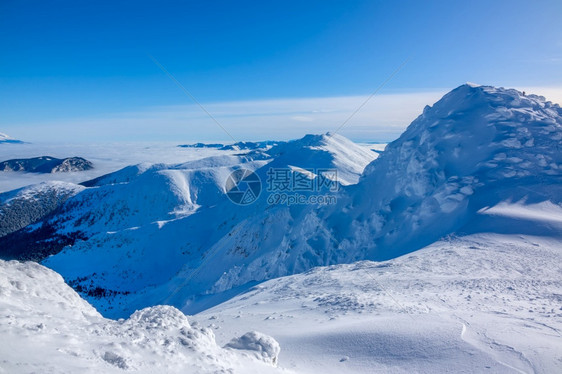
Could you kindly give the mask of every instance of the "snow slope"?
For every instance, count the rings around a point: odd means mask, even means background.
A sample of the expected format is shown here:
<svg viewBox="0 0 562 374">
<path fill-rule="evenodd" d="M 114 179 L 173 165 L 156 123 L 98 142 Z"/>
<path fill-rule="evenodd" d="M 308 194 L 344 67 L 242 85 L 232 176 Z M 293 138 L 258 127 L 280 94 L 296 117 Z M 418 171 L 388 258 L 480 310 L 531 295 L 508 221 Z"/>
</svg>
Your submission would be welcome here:
<svg viewBox="0 0 562 374">
<path fill-rule="evenodd" d="M 283 347 L 279 360 L 286 366 L 300 373 L 444 373 L 553 373 L 562 371 L 562 308 L 560 303 L 562 295 L 562 240 L 531 236 L 488 234 L 477 234 L 463 237 L 452 236 L 411 254 L 384 262 L 363 261 L 351 264 L 317 268 L 302 274 L 276 279 L 263 283 L 228 301 L 192 317 L 203 325 L 214 329 L 220 343 L 252 326 L 275 337 Z"/>
<path fill-rule="evenodd" d="M 58 274 L 36 263 L 7 262 L 0 260 L 0 334 L 3 342 L 0 346 L 0 372 L 19 373 L 39 372 L 60 373 L 119 373 L 125 372 L 153 373 L 157 372 L 176 373 L 194 372 L 201 373 L 264 373 L 287 372 L 276 368 L 279 345 L 270 337 L 254 331 L 235 338 L 223 348 L 216 344 L 212 330 L 200 326 L 195 322 L 190 323 L 184 314 L 171 306 L 156 306 L 138 311 L 125 320 L 114 321 L 105 319 L 66 284 Z"/>
<path fill-rule="evenodd" d="M 61 182 L 47 182 L 36 185 L 33 185 L 13 191 L 5 193 L 0 193 L 0 237 L 20 229 L 39 220 L 52 212 L 71 196 L 74 195 L 85 188 L 74 184 Z"/>
</svg>

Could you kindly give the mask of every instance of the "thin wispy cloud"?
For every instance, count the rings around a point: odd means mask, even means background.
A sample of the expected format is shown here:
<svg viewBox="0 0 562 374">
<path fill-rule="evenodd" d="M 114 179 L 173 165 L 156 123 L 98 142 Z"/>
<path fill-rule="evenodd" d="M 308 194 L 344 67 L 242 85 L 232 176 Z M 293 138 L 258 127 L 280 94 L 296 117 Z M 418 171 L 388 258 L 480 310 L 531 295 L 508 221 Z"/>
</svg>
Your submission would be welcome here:
<svg viewBox="0 0 562 374">
<path fill-rule="evenodd" d="M 70 139 L 100 141 L 140 140 L 201 141 L 228 141 L 223 133 L 197 105 L 181 105 L 153 107 L 143 111 L 122 113 L 102 118 L 80 118 L 54 122 L 36 123 L 21 127 L 18 132 L 20 136 L 35 141 L 39 140 L 58 141 L 62 133 Z M 299 98 L 211 103 L 204 104 L 206 109 L 238 140 L 288 139 L 297 138 L 309 133 L 323 133 L 335 130 L 357 107 L 368 96 L 346 96 L 342 97 L 312 98 Z M 379 95 L 358 112 L 342 131 L 343 135 L 360 140 L 387 141 L 396 138 L 414 118 L 420 114 L 424 106 L 433 103 L 440 98 L 445 91 Z"/>
</svg>

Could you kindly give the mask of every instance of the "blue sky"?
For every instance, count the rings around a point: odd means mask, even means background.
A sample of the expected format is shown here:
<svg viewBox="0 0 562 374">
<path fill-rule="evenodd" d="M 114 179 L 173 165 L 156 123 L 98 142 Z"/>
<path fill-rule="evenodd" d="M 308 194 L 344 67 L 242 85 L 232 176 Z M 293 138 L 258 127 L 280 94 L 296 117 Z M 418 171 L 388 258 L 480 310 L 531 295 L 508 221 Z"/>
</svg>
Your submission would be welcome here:
<svg viewBox="0 0 562 374">
<path fill-rule="evenodd" d="M 2 0 L 0 6 L 0 131 L 30 141 L 203 140 L 224 140 L 225 136 L 147 56 L 153 55 L 204 105 L 213 109 L 218 120 L 238 139 L 263 139 L 272 134 L 279 138 L 294 138 L 309 132 L 325 132 L 335 127 L 405 60 L 411 58 L 404 67 L 341 133 L 357 140 L 393 140 L 430 100 L 466 81 L 517 88 L 532 87 L 559 102 L 562 83 L 562 1 L 267 1 L 262 3 L 246 1 L 140 1 L 130 2 L 108 1 L 22 1 Z"/>
</svg>

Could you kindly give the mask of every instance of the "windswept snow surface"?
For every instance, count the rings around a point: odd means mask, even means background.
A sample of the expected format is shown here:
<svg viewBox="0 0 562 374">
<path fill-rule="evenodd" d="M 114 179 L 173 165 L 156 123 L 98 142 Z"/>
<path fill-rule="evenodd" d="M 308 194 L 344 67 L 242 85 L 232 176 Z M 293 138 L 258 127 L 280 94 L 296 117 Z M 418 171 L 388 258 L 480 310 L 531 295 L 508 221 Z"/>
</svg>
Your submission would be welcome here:
<svg viewBox="0 0 562 374">
<path fill-rule="evenodd" d="M 477 234 L 463 237 L 452 236 L 409 255 L 383 262 L 364 261 L 351 264 L 317 268 L 302 274 L 276 279 L 260 284 L 231 300 L 192 317 L 203 325 L 214 329 L 218 341 L 222 343 L 252 326 L 276 338 L 283 348 L 279 358 L 281 364 L 300 373 L 543 373 L 562 372 L 562 241 L 532 236 L 488 234 Z"/>
<path fill-rule="evenodd" d="M 7 262 L 0 260 L 0 373 L 120 373 L 127 372 L 150 373 L 266 373 L 288 372 L 276 367 L 279 345 L 272 337 L 256 332 L 249 332 L 240 337 L 232 336 L 233 342 L 222 348 L 216 343 L 212 329 L 201 327 L 195 322 L 190 323 L 184 314 L 171 306 L 157 306 L 137 311 L 127 319 L 117 321 L 105 319 L 65 283 L 60 275 L 36 263 Z"/>
</svg>

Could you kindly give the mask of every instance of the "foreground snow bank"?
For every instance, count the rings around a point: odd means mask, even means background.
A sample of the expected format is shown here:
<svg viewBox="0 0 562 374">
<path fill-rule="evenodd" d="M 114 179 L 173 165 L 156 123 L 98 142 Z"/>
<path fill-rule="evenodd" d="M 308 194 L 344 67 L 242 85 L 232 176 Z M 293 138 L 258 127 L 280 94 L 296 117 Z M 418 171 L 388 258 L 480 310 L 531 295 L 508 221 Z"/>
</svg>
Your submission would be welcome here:
<svg viewBox="0 0 562 374">
<path fill-rule="evenodd" d="M 253 332 L 236 339 L 224 349 L 217 345 L 213 331 L 190 323 L 185 315 L 172 306 L 157 306 L 139 310 L 125 320 L 113 321 L 104 318 L 65 283 L 60 275 L 36 263 L 0 260 L 0 340 L 4 342 L 0 346 L 0 372 L 18 373 L 29 372 L 72 373 L 105 373 L 120 372 L 124 370 L 136 372 L 189 372 L 204 373 L 227 372 L 262 373 L 279 372 L 276 367 L 279 345 L 272 337 Z"/>
</svg>

